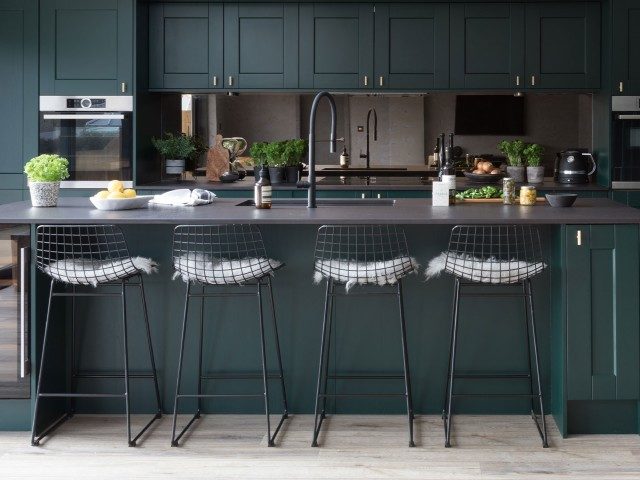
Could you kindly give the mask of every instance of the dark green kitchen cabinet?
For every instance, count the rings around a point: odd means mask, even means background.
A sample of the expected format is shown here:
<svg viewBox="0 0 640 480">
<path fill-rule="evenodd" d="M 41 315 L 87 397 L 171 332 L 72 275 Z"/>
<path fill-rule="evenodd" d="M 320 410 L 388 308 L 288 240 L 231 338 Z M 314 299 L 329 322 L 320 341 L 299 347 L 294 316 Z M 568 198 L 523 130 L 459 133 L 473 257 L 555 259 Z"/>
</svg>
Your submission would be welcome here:
<svg viewBox="0 0 640 480">
<path fill-rule="evenodd" d="M 221 88 L 223 84 L 223 4 L 180 4 L 151 4 L 149 10 L 149 87 L 153 89 L 204 89 Z"/>
<path fill-rule="evenodd" d="M 372 4 L 299 4 L 300 51 L 299 86 L 305 88 L 345 89 L 373 88 L 374 58 L 374 13 Z"/>
<path fill-rule="evenodd" d="M 298 4 L 224 4 L 224 71 L 226 88 L 258 89 L 285 88 L 296 88 L 298 84 Z"/>
<path fill-rule="evenodd" d="M 640 398 L 638 366 L 640 362 L 640 304 L 639 300 L 640 282 L 639 237 L 638 225 L 572 225 L 566 227 L 565 245 L 566 321 L 567 400 L 635 400 Z"/>
<path fill-rule="evenodd" d="M 41 0 L 40 5 L 40 94 L 45 95 L 131 95 L 133 82 L 133 23 L 134 7 L 133 0 L 103 0 L 97 1 L 75 0 Z"/>
<path fill-rule="evenodd" d="M 640 3 L 636 0 L 613 0 L 613 26 L 612 31 L 613 37 L 612 60 L 612 80 L 615 94 L 630 95 L 640 95 L 640 57 L 637 49 L 640 44 Z"/>
<path fill-rule="evenodd" d="M 376 4 L 375 11 L 375 68 L 374 89 L 426 89 L 447 88 L 449 84 L 449 4 Z"/>
<path fill-rule="evenodd" d="M 525 36 L 524 27 L 524 4 L 475 4 L 452 4 L 450 8 L 451 22 L 450 40 L 451 58 L 450 87 L 463 89 L 516 88 L 524 85 Z"/>
<path fill-rule="evenodd" d="M 529 3 L 526 7 L 526 88 L 561 88 L 596 89 L 600 87 L 601 37 L 600 18 L 601 20 L 600 4 L 595 2 L 573 3 Z"/>
</svg>

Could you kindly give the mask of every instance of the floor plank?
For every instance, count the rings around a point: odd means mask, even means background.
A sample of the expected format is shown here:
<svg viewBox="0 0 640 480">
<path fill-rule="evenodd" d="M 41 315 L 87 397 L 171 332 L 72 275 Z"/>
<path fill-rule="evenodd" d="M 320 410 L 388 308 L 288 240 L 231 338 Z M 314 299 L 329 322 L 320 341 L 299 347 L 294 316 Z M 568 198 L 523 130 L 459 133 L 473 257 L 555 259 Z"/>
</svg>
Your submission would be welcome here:
<svg viewBox="0 0 640 480">
<path fill-rule="evenodd" d="M 313 417 L 309 415 L 292 416 L 279 436 L 276 448 L 267 448 L 263 417 L 258 415 L 208 415 L 200 420 L 179 448 L 169 447 L 171 417 L 164 417 L 135 449 L 127 447 L 124 438 L 124 418 L 117 416 L 77 416 L 65 424 L 38 448 L 30 447 L 28 432 L 0 432 L 0 479 L 44 478 L 81 478 L 95 480 L 111 478 L 250 479 L 338 479 L 345 480 L 380 479 L 467 480 L 540 479 L 640 479 L 640 438 L 636 435 L 584 435 L 563 439 L 550 421 L 550 449 L 542 449 L 532 420 L 525 416 L 484 416 L 460 415 L 454 419 L 453 448 L 444 449 L 442 422 L 436 415 L 416 418 L 416 448 L 407 448 L 406 418 L 399 416 L 336 416 L 327 418 L 320 440 L 321 448 L 310 448 Z M 142 426 L 148 417 L 134 416 L 135 426 Z"/>
</svg>

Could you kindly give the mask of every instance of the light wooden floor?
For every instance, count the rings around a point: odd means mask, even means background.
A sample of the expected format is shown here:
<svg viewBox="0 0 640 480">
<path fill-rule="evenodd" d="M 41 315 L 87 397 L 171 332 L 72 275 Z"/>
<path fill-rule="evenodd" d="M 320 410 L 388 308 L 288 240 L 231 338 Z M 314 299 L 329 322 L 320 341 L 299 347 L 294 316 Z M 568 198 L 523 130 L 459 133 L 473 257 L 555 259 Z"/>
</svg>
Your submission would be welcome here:
<svg viewBox="0 0 640 480">
<path fill-rule="evenodd" d="M 417 417 L 416 422 L 417 448 L 407 448 L 404 416 L 334 416 L 327 420 L 320 448 L 309 448 L 313 416 L 292 416 L 278 440 L 276 448 L 267 448 L 263 429 L 263 417 L 255 415 L 237 416 L 204 416 L 182 447 L 169 447 L 170 417 L 166 416 L 136 449 L 125 446 L 123 417 L 81 416 L 73 418 L 38 448 L 30 447 L 28 432 L 0 432 L 0 479 L 82 478 L 92 480 L 107 478 L 128 479 L 136 478 L 285 479 L 445 479 L 640 479 L 640 437 L 636 435 L 590 435 L 561 439 L 552 421 L 548 421 L 551 432 L 550 449 L 542 449 L 532 420 L 525 416 L 457 416 L 454 425 L 455 447 L 448 449 L 443 448 L 442 423 L 438 416 Z M 135 416 L 135 423 L 141 425 L 146 418 Z"/>
</svg>

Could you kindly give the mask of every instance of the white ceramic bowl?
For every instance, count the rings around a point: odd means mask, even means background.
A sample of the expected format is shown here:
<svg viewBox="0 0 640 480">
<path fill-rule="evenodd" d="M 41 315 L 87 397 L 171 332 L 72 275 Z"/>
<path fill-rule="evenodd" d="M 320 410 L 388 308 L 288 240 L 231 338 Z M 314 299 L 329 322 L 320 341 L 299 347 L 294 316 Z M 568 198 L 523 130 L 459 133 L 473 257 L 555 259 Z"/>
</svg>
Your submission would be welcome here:
<svg viewBox="0 0 640 480">
<path fill-rule="evenodd" d="M 94 196 L 89 199 L 95 207 L 100 210 L 121 210 L 147 208 L 149 201 L 154 197 L 151 195 L 143 195 L 132 198 L 120 199 L 101 199 Z"/>
</svg>

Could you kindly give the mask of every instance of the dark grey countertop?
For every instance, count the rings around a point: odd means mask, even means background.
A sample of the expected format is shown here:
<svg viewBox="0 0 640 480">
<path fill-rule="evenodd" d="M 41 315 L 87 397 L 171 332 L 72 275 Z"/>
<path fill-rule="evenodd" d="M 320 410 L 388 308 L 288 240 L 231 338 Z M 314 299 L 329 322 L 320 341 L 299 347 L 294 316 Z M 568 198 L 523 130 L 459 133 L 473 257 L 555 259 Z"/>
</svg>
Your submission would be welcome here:
<svg viewBox="0 0 640 480">
<path fill-rule="evenodd" d="M 336 177 L 318 177 L 317 189 L 322 190 L 432 190 L 431 182 L 424 183 L 418 178 L 410 178 L 378 177 L 369 181 L 356 177 L 348 178 L 345 184 Z M 203 188 L 211 190 L 252 190 L 254 183 L 253 177 L 247 177 L 243 180 L 231 183 L 186 181 L 178 182 L 165 182 L 135 186 L 139 190 L 167 190 L 181 188 Z M 607 191 L 608 188 L 593 183 L 578 185 L 565 185 L 556 183 L 550 178 L 546 178 L 542 184 L 535 185 L 539 190 L 552 191 Z M 478 185 L 469 182 L 464 178 L 457 178 L 457 190 L 464 190 Z M 297 190 L 296 184 L 282 184 L 272 186 L 277 190 Z"/>
<path fill-rule="evenodd" d="M 94 208 L 88 198 L 60 198 L 58 207 L 48 208 L 33 208 L 29 201 L 0 205 L 0 223 L 61 224 L 94 224 L 103 223 L 126 224 L 203 224 L 226 223 L 289 224 L 365 224 L 369 223 L 396 224 L 553 224 L 611 224 L 640 223 L 640 210 L 625 206 L 608 199 L 578 199 L 572 208 L 553 208 L 545 204 L 529 207 L 498 204 L 459 204 L 449 207 L 433 207 L 430 200 L 420 199 L 401 199 L 390 205 L 378 204 L 374 201 L 365 201 L 360 205 L 341 204 L 336 202 L 310 210 L 304 205 L 276 204 L 269 210 L 259 210 L 249 206 L 237 206 L 239 199 L 218 199 L 211 205 L 192 207 L 153 206 L 143 209 L 119 211 L 100 211 Z"/>
</svg>

